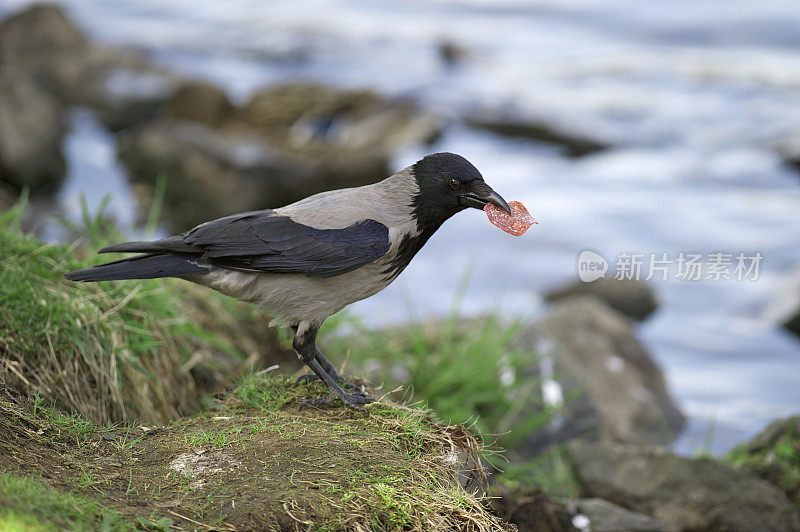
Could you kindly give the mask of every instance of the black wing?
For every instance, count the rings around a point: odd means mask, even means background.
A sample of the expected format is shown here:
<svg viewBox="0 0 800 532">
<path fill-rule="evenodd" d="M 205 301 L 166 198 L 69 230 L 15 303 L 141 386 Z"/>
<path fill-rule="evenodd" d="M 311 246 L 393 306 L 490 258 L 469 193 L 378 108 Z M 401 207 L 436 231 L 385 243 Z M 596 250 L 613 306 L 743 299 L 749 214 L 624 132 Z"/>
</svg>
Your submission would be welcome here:
<svg viewBox="0 0 800 532">
<path fill-rule="evenodd" d="M 368 219 L 341 229 L 319 229 L 298 223 L 286 216 L 277 216 L 270 211 L 259 211 L 224 218 L 203 224 L 191 230 L 178 239 L 173 240 L 176 252 L 185 252 L 188 247 L 202 254 L 200 258 L 212 264 L 238 269 L 278 273 L 303 273 L 309 277 L 324 278 L 346 273 L 374 261 L 386 253 L 390 247 L 388 227 L 374 220 Z"/>
</svg>

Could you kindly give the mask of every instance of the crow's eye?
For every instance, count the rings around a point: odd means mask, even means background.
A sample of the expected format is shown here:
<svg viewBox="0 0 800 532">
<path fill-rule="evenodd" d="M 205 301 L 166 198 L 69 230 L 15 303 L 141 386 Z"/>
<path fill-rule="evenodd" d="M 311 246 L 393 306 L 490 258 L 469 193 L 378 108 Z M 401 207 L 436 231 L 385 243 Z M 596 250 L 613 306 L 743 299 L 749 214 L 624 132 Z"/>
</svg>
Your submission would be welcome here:
<svg viewBox="0 0 800 532">
<path fill-rule="evenodd" d="M 461 181 L 458 179 L 454 178 L 450 180 L 448 184 L 450 188 L 456 190 L 461 188 Z"/>
</svg>

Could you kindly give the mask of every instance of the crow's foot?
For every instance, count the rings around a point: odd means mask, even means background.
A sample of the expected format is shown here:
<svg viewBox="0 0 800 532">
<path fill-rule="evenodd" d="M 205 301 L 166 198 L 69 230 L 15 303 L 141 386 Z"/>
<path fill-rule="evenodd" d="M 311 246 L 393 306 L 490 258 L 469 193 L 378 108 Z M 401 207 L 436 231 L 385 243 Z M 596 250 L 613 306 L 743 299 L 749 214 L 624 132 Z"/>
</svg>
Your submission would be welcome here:
<svg viewBox="0 0 800 532">
<path fill-rule="evenodd" d="M 366 392 L 360 387 L 348 381 L 339 375 L 332 376 L 335 382 L 343 388 L 351 391 L 355 394 L 367 397 Z M 319 376 L 312 372 L 311 373 L 307 373 L 297 378 L 296 385 L 307 384 L 323 380 Z"/>
<path fill-rule="evenodd" d="M 367 410 L 362 405 L 376 401 L 366 395 L 350 394 L 344 392 L 340 393 L 336 392 L 328 395 L 304 400 L 301 405 L 301 409 L 305 406 L 321 407 L 331 405 L 335 400 L 339 399 L 347 406 L 357 411 L 363 412 Z"/>
</svg>

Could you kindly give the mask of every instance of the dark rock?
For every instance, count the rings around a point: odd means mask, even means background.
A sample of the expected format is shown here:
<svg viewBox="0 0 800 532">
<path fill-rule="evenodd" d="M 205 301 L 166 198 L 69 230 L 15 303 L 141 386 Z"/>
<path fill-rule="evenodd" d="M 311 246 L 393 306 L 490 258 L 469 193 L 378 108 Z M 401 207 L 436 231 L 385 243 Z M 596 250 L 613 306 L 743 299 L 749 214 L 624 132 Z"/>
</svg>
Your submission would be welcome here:
<svg viewBox="0 0 800 532">
<path fill-rule="evenodd" d="M 231 116 L 234 108 L 224 91 L 218 87 L 204 82 L 193 81 L 184 83 L 174 92 L 168 103 L 168 110 L 170 115 L 175 118 L 195 121 L 211 126 L 218 126 Z"/>
<path fill-rule="evenodd" d="M 792 416 L 774 422 L 752 440 L 736 447 L 729 453 L 727 460 L 735 465 L 744 467 L 781 488 L 795 505 L 800 510 L 800 416 Z"/>
<path fill-rule="evenodd" d="M 559 288 L 550 291 L 544 294 L 544 299 L 551 302 L 566 298 L 574 295 L 591 294 L 596 296 L 603 300 L 613 308 L 628 317 L 641 321 L 645 319 L 657 309 L 658 304 L 651 288 L 643 281 L 623 279 L 601 278 L 591 282 L 576 281 Z"/>
<path fill-rule="evenodd" d="M 440 41 L 437 45 L 437 52 L 439 57 L 444 64 L 452 67 L 464 61 L 469 54 L 466 48 L 452 41 Z"/>
<path fill-rule="evenodd" d="M 796 133 L 791 135 L 780 142 L 777 146 L 777 153 L 781 156 L 785 163 L 794 167 L 800 170 L 800 133 Z"/>
<path fill-rule="evenodd" d="M 594 498 L 592 499 L 582 499 L 568 502 L 568 508 L 577 516 L 577 522 L 581 521 L 580 516 L 584 516 L 588 521 L 588 529 L 592 532 L 665 532 L 665 528 L 650 517 L 644 514 L 631 511 L 601 499 Z"/>
<path fill-rule="evenodd" d="M 316 85 L 284 85 L 260 91 L 243 108 L 233 109 L 222 92 L 206 85 L 194 83 L 178 90 L 167 106 L 172 119 L 157 120 L 126 132 L 120 136 L 119 153 L 136 181 L 153 184 L 161 174 L 167 178 L 166 203 L 169 208 L 165 213 L 181 229 L 212 217 L 242 210 L 281 206 L 321 191 L 370 183 L 387 176 L 390 157 L 398 149 L 409 144 L 428 141 L 440 128 L 439 120 L 404 101 L 387 100 L 370 91 L 349 91 Z"/>
<path fill-rule="evenodd" d="M 56 97 L 62 104 L 88 107 L 95 111 L 101 120 L 114 131 L 152 118 L 175 87 L 175 77 L 155 68 L 139 55 L 89 43 L 84 33 L 68 19 L 60 7 L 49 4 L 38 4 L 24 10 L 0 22 L 0 69 L 23 73 L 38 84 L 40 88 Z"/>
<path fill-rule="evenodd" d="M 322 85 L 296 83 L 270 87 L 256 93 L 248 103 L 239 110 L 238 117 L 241 122 L 254 128 L 278 148 L 324 162 L 331 171 L 353 173 L 349 168 L 355 164 L 357 173 L 363 165 L 360 160 L 373 161 L 360 171 L 372 171 L 386 165 L 385 160 L 399 148 L 409 144 L 431 142 L 440 134 L 442 125 L 438 117 L 420 110 L 409 100 L 388 100 L 370 90 L 346 90 Z"/>
<path fill-rule="evenodd" d="M 171 120 L 163 120 L 121 133 L 118 139 L 118 152 L 120 159 L 126 166 L 133 182 L 154 185 L 162 178 L 166 180 L 164 217 L 173 223 L 176 230 L 184 230 L 209 219 L 237 212 L 277 206 L 293 197 L 301 182 L 311 176 L 310 168 L 303 169 L 302 162 L 287 160 L 265 148 L 261 139 L 242 136 L 223 136 L 197 123 Z"/>
<path fill-rule="evenodd" d="M 51 64 L 63 55 L 86 52 L 89 48 L 85 35 L 69 21 L 60 7 L 54 4 L 35 4 L 1 21 L 0 22 L 0 65 L 26 64 Z"/>
<path fill-rule="evenodd" d="M 27 187 L 32 191 L 54 188 L 64 176 L 65 164 L 61 146 L 65 128 L 61 107 L 56 100 L 21 72 L 13 73 L 5 68 L 0 74 L 0 181 L 17 190 Z"/>
<path fill-rule="evenodd" d="M 104 125 L 112 131 L 116 132 L 151 122 L 164 114 L 167 101 L 179 82 L 177 77 L 154 68 L 136 55 L 109 52 L 109 56 L 91 66 L 80 84 L 73 85 L 68 93 L 72 103 L 90 108 Z"/>
<path fill-rule="evenodd" d="M 800 338 L 800 306 L 797 310 L 782 322 L 782 327 L 791 332 L 799 338 Z"/>
<path fill-rule="evenodd" d="M 573 134 L 550 124 L 532 119 L 524 120 L 515 117 L 489 116 L 485 112 L 463 119 L 468 126 L 478 129 L 484 129 L 505 136 L 523 138 L 560 147 L 566 155 L 573 157 L 585 156 L 609 148 L 608 144 L 594 139 L 589 138 L 582 134 Z"/>
<path fill-rule="evenodd" d="M 800 519 L 797 512 L 781 490 L 751 473 L 710 458 L 686 458 L 658 449 L 605 442 L 574 442 L 568 450 L 577 478 L 588 496 L 602 498 L 632 510 L 650 515 L 668 530 L 783 531 L 800 531 Z"/>
<path fill-rule="evenodd" d="M 519 532 L 570 532 L 579 530 L 572 525 L 573 515 L 564 504 L 552 499 L 541 489 L 534 487 L 526 487 L 513 490 L 504 485 L 495 485 L 490 492 L 493 512 L 508 522 L 517 525 Z"/>
<path fill-rule="evenodd" d="M 86 78 L 85 65 L 90 49 L 87 38 L 66 16 L 61 7 L 53 4 L 35 4 L 1 21 L 0 24 L 0 67 L 4 70 L 11 69 L 15 72 L 23 72 L 45 90 L 59 96 L 63 96 L 69 91 L 66 86 Z"/>
<path fill-rule="evenodd" d="M 556 386 L 565 403 L 548 427 L 531 434 L 520 445 L 508 450 L 511 459 L 529 459 L 553 445 L 581 436 L 586 438 L 635 443 L 661 444 L 671 442 L 686 420 L 668 393 L 662 372 L 636 337 L 628 320 L 595 296 L 586 295 L 572 297 L 556 303 L 541 320 L 521 333 L 516 342 L 518 348 L 537 354 L 541 358 L 528 368 L 523 378 L 532 382 L 542 382 L 543 393 Z"/>
</svg>

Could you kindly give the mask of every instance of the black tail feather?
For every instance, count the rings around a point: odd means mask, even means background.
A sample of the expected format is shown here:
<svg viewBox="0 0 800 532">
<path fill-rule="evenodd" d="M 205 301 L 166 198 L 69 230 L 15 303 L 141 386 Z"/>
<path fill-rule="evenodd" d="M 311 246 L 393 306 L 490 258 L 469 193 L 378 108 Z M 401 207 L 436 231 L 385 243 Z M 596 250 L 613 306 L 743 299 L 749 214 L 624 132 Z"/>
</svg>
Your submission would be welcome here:
<svg viewBox="0 0 800 532">
<path fill-rule="evenodd" d="M 184 252 L 189 253 L 198 252 L 190 245 L 182 242 L 180 239 L 172 239 L 153 241 L 138 241 L 116 244 L 105 247 L 99 250 L 98 253 L 122 252 L 129 252 L 152 253 L 156 252 L 165 253 L 179 253 Z"/>
<path fill-rule="evenodd" d="M 65 274 L 66 279 L 74 281 L 94 281 L 159 278 L 164 277 L 178 277 L 192 274 L 207 273 L 209 268 L 197 265 L 198 254 L 144 254 L 105 264 L 79 270 L 71 271 Z"/>
</svg>

